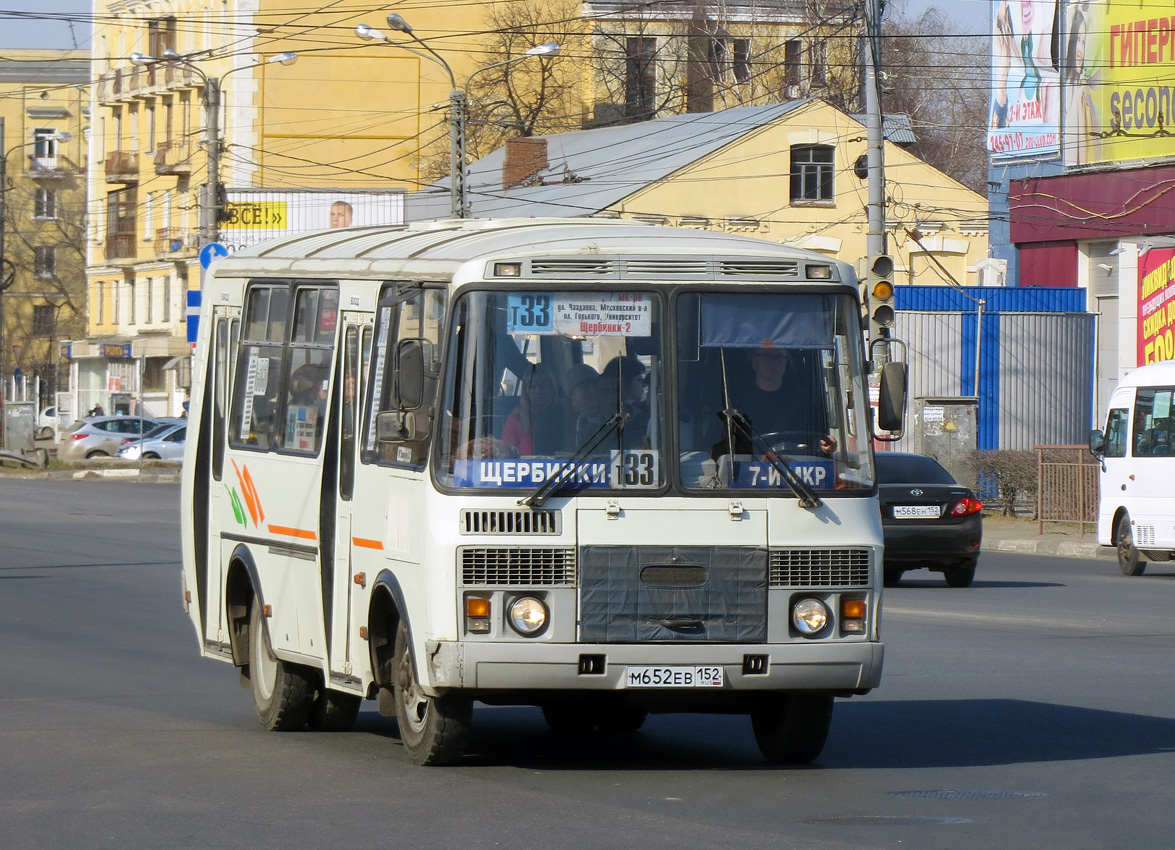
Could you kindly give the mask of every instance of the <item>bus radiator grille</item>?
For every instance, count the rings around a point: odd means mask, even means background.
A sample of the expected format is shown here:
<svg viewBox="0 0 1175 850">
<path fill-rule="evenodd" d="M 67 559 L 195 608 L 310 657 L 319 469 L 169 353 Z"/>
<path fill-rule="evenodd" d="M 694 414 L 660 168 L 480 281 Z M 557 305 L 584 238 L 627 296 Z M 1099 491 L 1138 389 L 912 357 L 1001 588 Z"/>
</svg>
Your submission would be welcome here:
<svg viewBox="0 0 1175 850">
<path fill-rule="evenodd" d="M 459 531 L 462 534 L 511 534 L 558 535 L 562 533 L 561 511 L 507 510 L 484 510 L 466 509 L 461 511 Z"/>
<path fill-rule="evenodd" d="M 474 547 L 461 547 L 458 553 L 461 569 L 461 581 L 464 586 L 551 586 L 574 585 L 576 581 L 576 556 L 574 548 Z"/>
<path fill-rule="evenodd" d="M 775 587 L 869 586 L 870 581 L 870 549 L 836 549 L 794 549 L 772 550 L 770 556 L 769 583 Z"/>
</svg>

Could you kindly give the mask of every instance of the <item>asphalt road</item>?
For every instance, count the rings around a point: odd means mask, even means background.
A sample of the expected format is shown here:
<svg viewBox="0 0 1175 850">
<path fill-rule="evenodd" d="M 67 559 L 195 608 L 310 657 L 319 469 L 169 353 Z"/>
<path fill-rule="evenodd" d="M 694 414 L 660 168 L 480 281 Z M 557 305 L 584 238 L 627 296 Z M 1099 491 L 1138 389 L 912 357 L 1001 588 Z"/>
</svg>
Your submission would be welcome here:
<svg viewBox="0 0 1175 850">
<path fill-rule="evenodd" d="M 957 848 L 1113 848 L 1170 846 L 1175 820 L 1170 804 L 1175 740 L 1175 690 L 1170 673 L 1175 565 L 1152 565 L 1145 577 L 1124 579 L 1112 563 L 996 553 L 983 555 L 974 587 L 949 590 L 937 575 L 913 573 L 885 599 L 886 670 L 882 687 L 867 697 L 838 702 L 829 744 L 816 766 L 779 770 L 761 761 L 745 717 L 655 716 L 638 735 L 560 739 L 549 733 L 535 709 L 478 707 L 470 756 L 457 768 L 421 769 L 406 762 L 393 723 L 368 704 L 351 734 L 267 733 L 257 727 L 250 698 L 229 666 L 201 658 L 179 599 L 178 487 L 105 481 L 0 483 L 0 848 L 493 848 Z"/>
</svg>

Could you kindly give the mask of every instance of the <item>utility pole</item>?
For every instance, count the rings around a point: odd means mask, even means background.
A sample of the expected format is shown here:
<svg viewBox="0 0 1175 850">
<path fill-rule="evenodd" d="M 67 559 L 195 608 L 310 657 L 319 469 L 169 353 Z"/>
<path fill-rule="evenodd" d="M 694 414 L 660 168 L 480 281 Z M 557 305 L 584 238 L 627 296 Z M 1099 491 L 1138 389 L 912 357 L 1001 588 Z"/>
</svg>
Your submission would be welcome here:
<svg viewBox="0 0 1175 850">
<path fill-rule="evenodd" d="M 217 77 L 205 76 L 203 89 L 205 110 L 205 137 L 204 144 L 207 157 L 207 181 L 198 217 L 199 225 L 199 243 L 200 247 L 219 241 L 220 201 L 221 192 L 219 175 L 220 147 L 220 81 Z"/>
<path fill-rule="evenodd" d="M 866 111 L 868 190 L 867 219 L 868 223 L 867 240 L 867 254 L 871 258 L 886 254 L 885 213 L 884 139 L 880 91 L 881 45 L 881 22 L 882 0 L 865 0 L 866 50 L 864 60 L 865 101 Z"/>
</svg>

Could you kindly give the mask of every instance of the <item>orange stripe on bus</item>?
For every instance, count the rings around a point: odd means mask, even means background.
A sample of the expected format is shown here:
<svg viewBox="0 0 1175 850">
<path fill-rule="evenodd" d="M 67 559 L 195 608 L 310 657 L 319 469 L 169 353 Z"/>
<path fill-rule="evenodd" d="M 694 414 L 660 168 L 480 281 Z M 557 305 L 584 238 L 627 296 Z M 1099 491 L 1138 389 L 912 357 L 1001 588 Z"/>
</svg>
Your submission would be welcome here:
<svg viewBox="0 0 1175 850">
<path fill-rule="evenodd" d="M 314 531 L 289 527 L 279 526 L 271 524 L 267 526 L 270 533 L 293 537 L 303 539 L 316 540 L 317 536 Z"/>
<path fill-rule="evenodd" d="M 230 459 L 240 484 L 243 496 L 251 517 L 255 526 L 259 526 L 258 508 L 253 495 L 240 469 L 237 465 L 235 461 Z"/>
<path fill-rule="evenodd" d="M 243 471 L 245 478 L 245 482 L 251 492 L 256 503 L 260 521 L 264 520 L 265 516 L 260 499 L 250 473 L 246 464 Z"/>
<path fill-rule="evenodd" d="M 351 539 L 354 546 L 369 549 L 382 550 L 384 547 L 382 541 L 377 540 L 354 537 Z"/>
</svg>

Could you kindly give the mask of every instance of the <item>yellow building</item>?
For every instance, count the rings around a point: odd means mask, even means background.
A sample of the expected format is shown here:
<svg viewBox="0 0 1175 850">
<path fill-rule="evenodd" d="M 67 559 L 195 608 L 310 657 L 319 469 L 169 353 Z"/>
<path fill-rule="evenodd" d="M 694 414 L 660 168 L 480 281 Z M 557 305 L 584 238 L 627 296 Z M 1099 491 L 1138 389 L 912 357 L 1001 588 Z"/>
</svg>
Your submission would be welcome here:
<svg viewBox="0 0 1175 850">
<path fill-rule="evenodd" d="M 85 187 L 81 176 L 85 169 L 84 129 L 87 121 L 89 67 L 86 54 L 79 51 L 8 49 L 0 51 L 0 153 L 3 157 L 3 231 L 0 237 L 0 266 L 3 272 L 0 293 L 0 375 L 7 399 L 13 398 L 13 375 L 19 375 L 23 386 L 17 387 L 16 398 L 34 400 L 42 407 L 54 404 L 61 364 L 58 344 L 85 329 L 84 233 Z"/>
<path fill-rule="evenodd" d="M 866 152 L 866 129 L 861 121 L 819 100 L 810 99 L 759 107 L 740 107 L 713 113 L 679 115 L 646 122 L 513 141 L 470 167 L 469 192 L 473 214 L 482 217 L 605 215 L 692 228 L 738 232 L 814 250 L 851 263 L 866 255 L 868 186 L 857 165 Z M 888 246 L 897 268 L 898 283 L 977 284 L 977 263 L 988 254 L 987 200 L 889 141 L 885 147 Z M 408 197 L 407 216 L 414 221 L 446 216 L 447 186 L 441 184 Z"/>
</svg>

